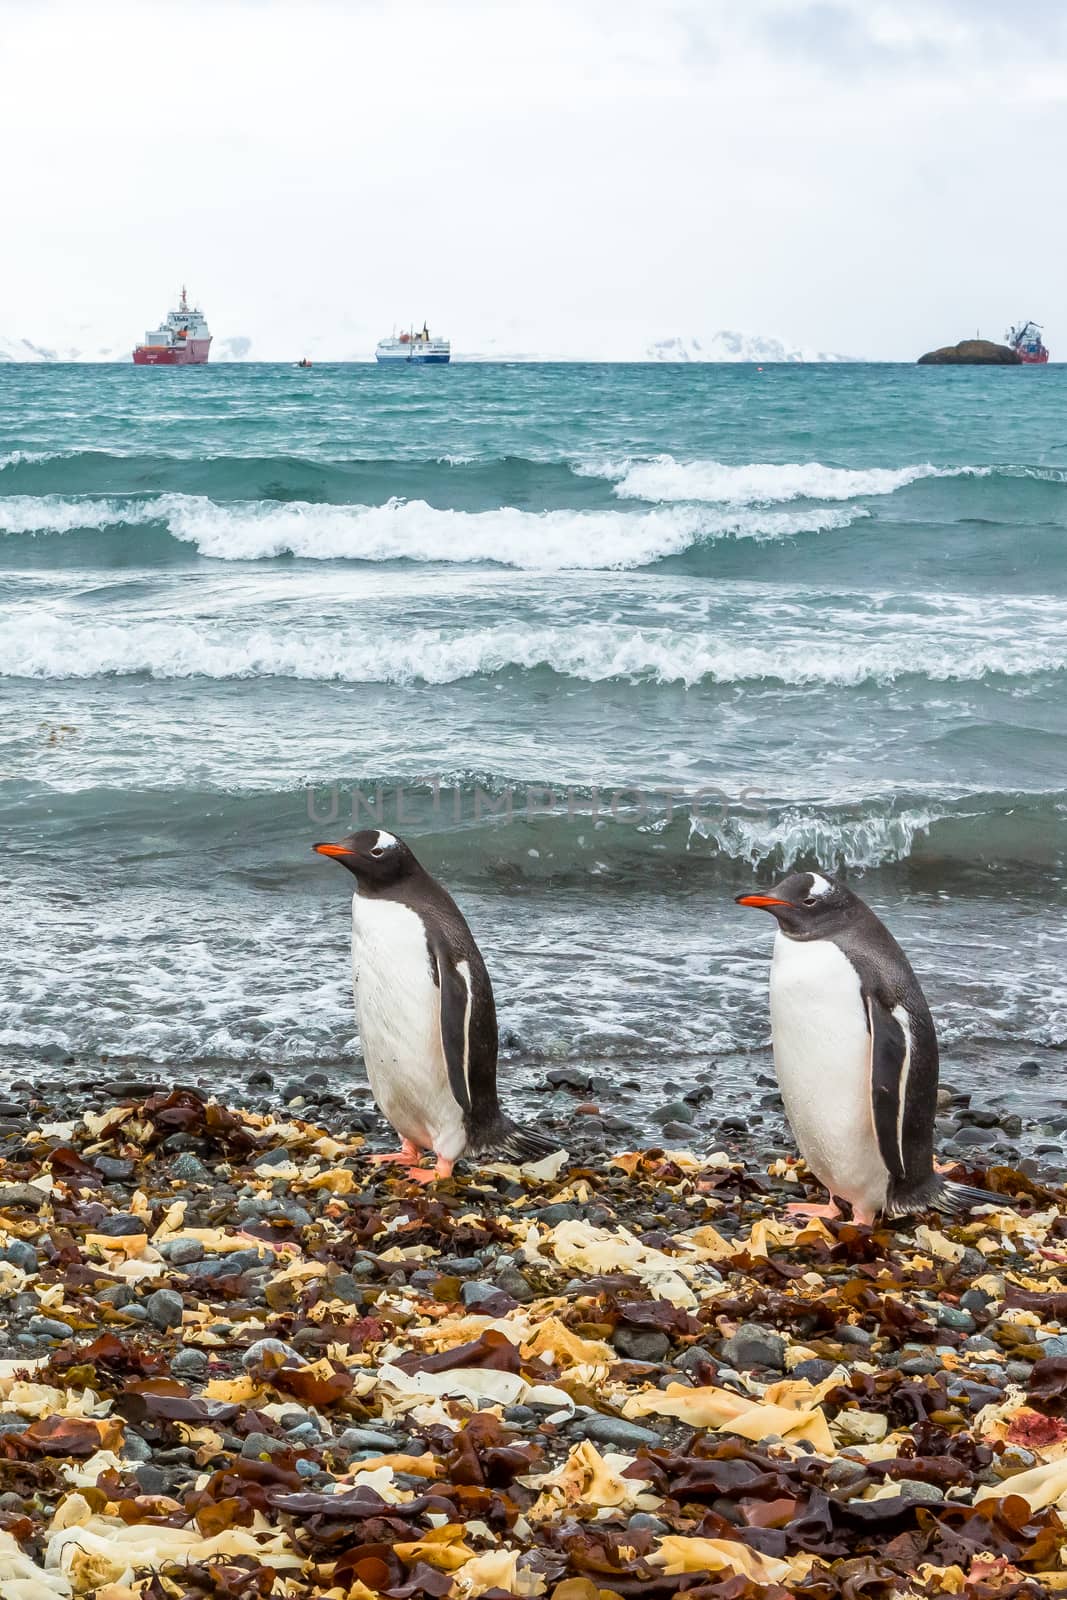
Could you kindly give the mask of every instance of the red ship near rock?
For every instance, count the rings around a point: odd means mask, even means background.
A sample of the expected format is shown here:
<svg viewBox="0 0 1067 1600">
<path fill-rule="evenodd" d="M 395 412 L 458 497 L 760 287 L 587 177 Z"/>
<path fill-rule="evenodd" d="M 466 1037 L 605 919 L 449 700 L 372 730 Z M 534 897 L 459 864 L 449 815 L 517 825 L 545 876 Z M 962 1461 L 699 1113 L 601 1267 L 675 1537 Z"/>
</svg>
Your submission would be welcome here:
<svg viewBox="0 0 1067 1600">
<path fill-rule="evenodd" d="M 1009 329 L 1006 339 L 1007 345 L 1016 351 L 1021 362 L 1027 364 L 1044 364 L 1049 361 L 1050 353 L 1043 343 L 1041 327 L 1030 320 Z"/>
</svg>

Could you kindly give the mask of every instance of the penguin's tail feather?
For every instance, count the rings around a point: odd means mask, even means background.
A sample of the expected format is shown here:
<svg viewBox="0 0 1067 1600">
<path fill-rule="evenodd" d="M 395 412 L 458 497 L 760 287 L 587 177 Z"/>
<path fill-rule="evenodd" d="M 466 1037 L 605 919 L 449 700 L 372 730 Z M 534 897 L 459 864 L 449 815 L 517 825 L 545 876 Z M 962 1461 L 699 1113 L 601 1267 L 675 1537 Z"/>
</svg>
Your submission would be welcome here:
<svg viewBox="0 0 1067 1600">
<path fill-rule="evenodd" d="M 538 1161 L 562 1148 L 560 1141 L 533 1129 L 518 1124 L 502 1112 L 492 1126 L 477 1142 L 476 1153 L 491 1157 L 506 1158 L 519 1164 L 529 1161 Z"/>
<path fill-rule="evenodd" d="M 936 1173 L 920 1187 L 890 1195 L 884 1212 L 888 1220 L 898 1220 L 924 1211 L 931 1210 L 954 1216 L 961 1215 L 980 1205 L 1002 1206 L 1008 1203 L 1005 1197 L 986 1190 L 942 1178 Z"/>
<path fill-rule="evenodd" d="M 943 1183 L 939 1201 L 939 1208 L 953 1215 L 963 1214 L 978 1206 L 989 1204 L 1002 1207 L 1009 1203 L 1004 1196 L 979 1188 L 947 1180 Z"/>
</svg>

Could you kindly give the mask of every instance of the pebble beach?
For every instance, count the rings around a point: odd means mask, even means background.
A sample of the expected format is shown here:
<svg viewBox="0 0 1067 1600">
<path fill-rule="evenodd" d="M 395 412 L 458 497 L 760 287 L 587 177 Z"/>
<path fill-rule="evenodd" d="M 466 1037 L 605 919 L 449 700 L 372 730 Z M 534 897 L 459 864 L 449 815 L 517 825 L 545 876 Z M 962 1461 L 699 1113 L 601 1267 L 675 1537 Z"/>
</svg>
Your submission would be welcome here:
<svg viewBox="0 0 1067 1600">
<path fill-rule="evenodd" d="M 932 1218 L 895 1230 L 790 1218 L 786 1203 L 820 1196 L 795 1160 L 690 1144 L 553 1157 L 532 1167 L 470 1167 L 428 1189 L 370 1161 L 382 1139 L 304 1106 L 227 1107 L 200 1089 L 111 1079 L 83 1096 L 81 1111 L 28 1094 L 19 1117 L 5 1104 L 0 1161 L 0 1278 L 6 1341 L 0 1368 L 0 1593 L 8 1600 L 279 1596 L 522 1597 L 585 1600 L 635 1595 L 768 1600 L 895 1595 L 1040 1596 L 1066 1589 L 1067 1419 L 1067 1190 L 1007 1166 L 955 1168 L 1004 1197 L 960 1224 Z"/>
</svg>

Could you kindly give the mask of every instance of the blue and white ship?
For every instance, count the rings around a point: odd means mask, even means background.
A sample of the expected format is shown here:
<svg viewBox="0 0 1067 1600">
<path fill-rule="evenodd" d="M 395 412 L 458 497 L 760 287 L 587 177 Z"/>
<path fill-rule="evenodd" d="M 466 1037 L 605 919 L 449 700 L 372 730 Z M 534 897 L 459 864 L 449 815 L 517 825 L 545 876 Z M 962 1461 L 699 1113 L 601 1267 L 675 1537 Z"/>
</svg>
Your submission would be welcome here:
<svg viewBox="0 0 1067 1600">
<path fill-rule="evenodd" d="M 446 364 L 450 362 L 450 340 L 430 336 L 427 324 L 424 323 L 422 330 L 412 330 L 381 340 L 376 348 L 376 359 L 379 363 L 396 362 L 405 362 L 417 364 Z"/>
</svg>

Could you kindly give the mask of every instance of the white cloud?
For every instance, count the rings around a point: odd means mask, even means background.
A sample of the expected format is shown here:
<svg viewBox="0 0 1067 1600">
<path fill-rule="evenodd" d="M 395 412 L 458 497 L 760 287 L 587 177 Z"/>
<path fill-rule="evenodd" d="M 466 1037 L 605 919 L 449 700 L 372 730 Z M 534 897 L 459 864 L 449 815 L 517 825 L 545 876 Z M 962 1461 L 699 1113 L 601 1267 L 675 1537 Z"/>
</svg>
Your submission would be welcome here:
<svg viewBox="0 0 1067 1600">
<path fill-rule="evenodd" d="M 953 1 L 802 0 L 513 0 L 364 0 L 183 0 L 183 4 L 0 0 L 0 135 L 5 151 L 6 248 L 0 257 L 0 333 L 53 344 L 131 342 L 158 319 L 183 277 L 204 301 L 217 336 L 247 335 L 264 356 L 364 349 L 396 322 L 426 317 L 458 345 L 630 351 L 653 339 L 737 327 L 781 335 L 794 344 L 905 358 L 932 344 L 1032 314 L 1067 348 L 1067 294 L 1061 268 L 1067 237 L 1054 183 L 1067 120 L 1067 48 L 1058 7 Z"/>
</svg>

